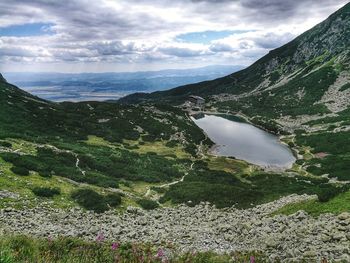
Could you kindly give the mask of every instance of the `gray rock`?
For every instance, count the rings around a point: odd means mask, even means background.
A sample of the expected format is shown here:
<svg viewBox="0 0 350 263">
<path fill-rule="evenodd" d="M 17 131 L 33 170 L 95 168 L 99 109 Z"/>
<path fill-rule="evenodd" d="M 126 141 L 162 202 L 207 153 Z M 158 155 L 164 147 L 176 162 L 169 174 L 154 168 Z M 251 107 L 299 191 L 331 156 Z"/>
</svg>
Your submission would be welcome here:
<svg viewBox="0 0 350 263">
<path fill-rule="evenodd" d="M 89 240 L 95 240 L 98 233 L 102 232 L 107 240 L 126 242 L 153 242 L 157 244 L 163 242 L 177 244 L 179 251 L 189 251 L 193 249 L 200 251 L 214 250 L 218 252 L 243 251 L 249 251 L 253 250 L 266 251 L 272 261 L 295 259 L 300 262 L 303 257 L 312 258 L 317 251 L 318 256 L 325 256 L 331 261 L 340 260 L 343 255 L 349 254 L 350 240 L 350 227 L 344 223 L 348 221 L 347 214 L 336 216 L 331 214 L 323 215 L 316 219 L 302 212 L 287 216 L 281 215 L 271 217 L 271 213 L 287 204 L 310 199 L 315 197 L 292 195 L 268 204 L 261 205 L 247 210 L 240 210 L 233 208 L 221 210 L 207 204 L 191 207 L 182 205 L 175 208 L 166 208 L 149 211 L 144 211 L 138 208 L 128 207 L 126 213 L 120 214 L 111 211 L 101 214 L 86 212 L 76 208 L 68 210 L 52 209 L 49 204 L 31 209 L 15 210 L 10 207 L 0 211 L 0 233 L 18 233 L 39 236 L 76 236 Z"/>
<path fill-rule="evenodd" d="M 346 212 L 344 212 L 338 215 L 338 219 L 343 220 L 345 220 L 350 219 L 350 213 Z"/>
<path fill-rule="evenodd" d="M 317 256 L 317 252 L 314 250 L 308 250 L 304 252 L 303 255 L 304 257 L 313 258 Z"/>
</svg>

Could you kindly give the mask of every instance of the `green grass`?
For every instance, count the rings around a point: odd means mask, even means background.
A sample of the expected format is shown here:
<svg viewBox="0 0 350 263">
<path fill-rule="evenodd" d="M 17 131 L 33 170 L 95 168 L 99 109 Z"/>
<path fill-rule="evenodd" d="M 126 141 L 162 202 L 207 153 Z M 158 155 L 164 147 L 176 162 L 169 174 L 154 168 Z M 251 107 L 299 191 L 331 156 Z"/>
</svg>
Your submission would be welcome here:
<svg viewBox="0 0 350 263">
<path fill-rule="evenodd" d="M 318 216 L 324 213 L 330 213 L 339 214 L 343 212 L 350 212 L 350 190 L 337 196 L 325 203 L 320 202 L 316 200 L 308 201 L 294 204 L 290 204 L 282 208 L 273 214 L 291 214 L 296 212 L 300 210 L 304 210 L 314 216 Z"/>
<path fill-rule="evenodd" d="M 164 244 L 161 246 L 156 246 L 151 244 L 133 243 L 120 243 L 117 241 L 106 241 L 101 233 L 99 237 L 96 242 L 89 242 L 74 238 L 60 238 L 54 239 L 32 238 L 25 236 L 2 236 L 0 239 L 0 263 L 7 263 L 31 262 L 42 263 L 111 263 L 115 262 L 122 263 L 140 263 L 144 262 L 155 263 L 159 262 L 178 263 L 229 263 L 234 256 L 236 262 L 248 262 L 253 255 L 257 262 L 267 262 L 266 256 L 261 253 L 252 251 L 238 252 L 230 254 L 219 254 L 212 252 L 179 252 L 174 245 L 168 244 Z"/>
<path fill-rule="evenodd" d="M 335 81 L 338 74 L 335 70 L 332 64 L 321 67 L 308 75 L 299 75 L 285 84 L 273 90 L 273 96 L 270 96 L 271 92 L 269 91 L 262 92 L 259 96 L 250 96 L 237 101 L 217 102 L 214 106 L 224 110 L 229 110 L 235 112 L 242 112 L 249 116 L 263 116 L 256 119 L 257 124 L 261 124 L 269 129 L 279 131 L 279 126 L 270 119 L 279 118 L 282 115 L 288 115 L 295 116 L 305 114 L 316 114 L 329 113 L 329 111 L 324 104 L 315 104 L 315 102 L 319 101 L 325 92 Z M 304 95 L 300 99 L 295 94 L 301 91 L 302 87 L 308 87 L 304 89 Z"/>
<path fill-rule="evenodd" d="M 238 208 L 246 208 L 272 201 L 277 199 L 294 193 L 301 194 L 313 194 L 324 195 L 324 191 L 336 191 L 336 185 L 327 184 L 327 180 L 323 178 L 315 178 L 303 176 L 288 177 L 281 174 L 270 174 L 262 172 L 252 172 L 249 174 L 234 174 L 218 170 L 211 170 L 205 169 L 207 164 L 202 162 L 194 166 L 194 170 L 189 173 L 183 182 L 170 186 L 169 190 L 160 200 L 161 202 L 188 203 L 192 205 L 196 205 L 202 201 L 207 201 L 215 205 L 220 208 L 224 207 L 235 206 Z"/>
<path fill-rule="evenodd" d="M 0 82 L 0 146 L 0 168 L 3 172 L 0 178 L 1 188 L 21 194 L 20 201 L 1 200 L 0 205 L 22 206 L 25 199 L 33 206 L 48 199 L 53 206 L 66 208 L 78 204 L 71 198 L 71 194 L 78 186 L 90 189 L 103 197 L 110 187 L 117 188 L 130 193 L 132 197 L 122 197 L 121 206 L 136 205 L 148 189 L 166 183 L 177 181 L 188 173 L 184 181 L 166 188 L 159 196 L 164 204 L 186 203 L 191 200 L 193 205 L 206 200 L 220 207 L 236 205 L 243 208 L 274 200 L 282 196 L 294 193 L 320 193 L 320 185 L 325 183 L 322 178 L 318 180 L 309 175 L 320 175 L 326 171 L 340 179 L 347 179 L 346 169 L 349 165 L 348 133 L 341 133 L 331 136 L 327 133 L 308 136 L 298 135 L 295 143 L 302 149 L 312 149 L 311 153 L 307 150 L 310 159 L 305 161 L 309 173 L 303 171 L 302 166 L 295 167 L 296 171 L 304 174 L 291 179 L 283 174 L 269 174 L 256 170 L 246 163 L 232 159 L 207 156 L 199 161 L 195 154 L 198 145 L 202 140 L 207 148 L 212 144 L 182 110 L 168 105 L 160 104 L 126 105 L 115 103 L 90 102 L 57 104 L 43 101 L 28 94 L 9 84 Z M 281 128 L 269 118 L 286 114 L 297 115 L 306 111 L 310 113 L 326 112 L 322 105 L 314 105 L 329 85 L 333 83 L 338 73 L 330 63 L 304 77 L 297 77 L 288 83 L 274 90 L 275 96 L 269 96 L 264 92 L 261 97 L 248 98 L 225 106 L 232 110 L 239 109 L 251 116 L 258 114 L 262 116 L 253 119 L 254 123 L 279 133 Z M 49 188 L 61 188 L 61 194 L 50 197 L 37 197 L 31 191 L 35 188 Z M 289 95 L 298 91 L 301 86 L 311 86 L 300 101 Z M 315 159 L 313 154 L 318 151 L 326 151 L 332 154 L 323 160 Z M 20 170 L 14 167 L 30 172 L 28 176 L 19 176 Z M 238 93 L 244 89 L 252 89 L 254 85 L 245 88 L 241 86 L 236 89 Z M 348 111 L 340 112 L 341 118 L 348 117 Z M 180 131 L 185 141 L 176 139 Z M 316 170 L 318 164 L 322 164 L 320 169 Z M 193 170 L 189 169 L 194 161 Z M 273 78 L 277 81 L 277 73 Z"/>
<path fill-rule="evenodd" d="M 336 177 L 340 180 L 346 181 L 350 180 L 349 168 L 350 162 L 350 132 L 346 132 L 330 133 L 327 132 L 317 133 L 305 136 L 299 134 L 296 141 L 298 145 L 305 145 L 309 146 L 312 150 L 313 155 L 321 152 L 329 154 L 322 159 L 314 157 L 305 161 L 308 166 L 307 171 L 313 174 L 318 175 L 329 174 L 330 177 Z"/>
</svg>

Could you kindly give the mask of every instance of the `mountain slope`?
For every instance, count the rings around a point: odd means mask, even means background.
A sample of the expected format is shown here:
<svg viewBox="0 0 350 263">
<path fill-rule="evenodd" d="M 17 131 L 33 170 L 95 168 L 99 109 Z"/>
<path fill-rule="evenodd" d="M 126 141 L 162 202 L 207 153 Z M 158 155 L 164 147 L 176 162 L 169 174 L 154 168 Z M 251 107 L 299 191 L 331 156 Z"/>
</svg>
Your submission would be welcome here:
<svg viewBox="0 0 350 263">
<path fill-rule="evenodd" d="M 39 187 L 60 187 L 63 193 L 53 200 L 53 204 L 66 207 L 71 206 L 74 190 L 78 187 L 93 189 L 104 195 L 118 191 L 124 195 L 122 199 L 124 205 L 135 204 L 141 199 L 150 198 L 148 194 L 165 205 L 191 202 L 196 205 L 202 201 L 208 201 L 220 207 L 232 206 L 245 207 L 271 201 L 283 196 L 298 193 L 316 194 L 323 195 L 325 191 L 331 190 L 337 193 L 343 191 L 323 178 L 306 178 L 311 182 L 305 183 L 302 175 L 289 178 L 283 174 L 269 174 L 258 168 L 241 161 L 223 157 L 217 157 L 205 154 L 205 149 L 212 144 L 203 133 L 186 115 L 182 110 L 171 106 L 154 104 L 132 105 L 121 105 L 116 103 L 98 102 L 70 103 L 54 103 L 37 98 L 2 80 L 0 85 L 0 168 L 2 189 L 33 198 L 34 203 L 46 200 L 36 199 L 32 190 Z M 28 197 L 18 200 L 19 207 L 27 202 Z M 0 206 L 6 206 L 7 200 L 0 200 Z"/>
<path fill-rule="evenodd" d="M 246 207 L 267 202 L 292 193 L 318 194 L 322 200 L 326 201 L 349 188 L 340 186 L 350 181 L 348 170 L 350 166 L 350 121 L 348 76 L 349 72 L 349 4 L 324 22 L 283 47 L 272 52 L 247 69 L 224 78 L 178 88 L 170 91 L 126 98 L 125 101 L 140 101 L 146 99 L 153 103 L 133 105 L 106 102 L 54 103 L 37 98 L 0 79 L 0 172 L 5 175 L 0 177 L 0 183 L 6 189 L 33 197 L 32 186 L 64 185 L 63 199 L 57 198 L 57 202 L 71 203 L 71 191 L 79 185 L 96 189 L 102 194 L 117 191 L 124 193 L 123 204 L 135 203 L 152 192 L 156 200 L 166 204 L 211 202 L 219 207 L 233 206 Z M 182 110 L 163 103 L 181 104 L 190 93 L 205 96 L 208 102 L 207 110 L 245 113 L 252 121 L 269 129 L 277 126 L 294 134 L 283 138 L 298 154 L 299 160 L 288 172 L 270 173 L 240 161 L 222 157 L 215 157 L 205 153 L 206 146 L 212 145 L 210 141 Z M 17 175 L 31 175 L 27 179 Z M 164 189 L 158 185 L 165 185 Z"/>
<path fill-rule="evenodd" d="M 218 79 L 180 87 L 167 91 L 148 94 L 135 94 L 122 99 L 121 102 L 138 102 L 163 99 L 175 104 L 183 102 L 190 94 L 200 95 L 205 97 L 218 108 L 235 111 L 242 111 L 249 115 L 255 115 L 259 113 L 267 114 L 276 117 L 280 115 L 297 115 L 305 113 L 329 112 L 326 100 L 317 105 L 313 104 L 320 101 L 330 86 L 336 82 L 339 77 L 341 83 L 349 79 L 350 45 L 350 2 L 326 20 L 282 47 L 275 49 L 246 69 L 222 78 Z M 270 109 L 282 100 L 286 102 L 281 104 L 275 109 Z M 316 82 L 322 82 L 316 87 L 312 87 Z M 251 113 L 247 108 L 254 108 Z M 222 103 L 231 101 L 235 103 Z M 348 100 L 342 108 L 346 107 Z"/>
<path fill-rule="evenodd" d="M 6 81 L 0 72 L 0 82 L 6 82 Z"/>
<path fill-rule="evenodd" d="M 148 105 L 136 106 L 111 103 L 90 102 L 84 103 L 54 103 L 37 98 L 2 80 L 0 86 L 0 163 L 4 160 L 6 164 L 12 164 L 15 171 L 22 171 L 25 175 L 30 171 L 37 173 L 45 177 L 55 175 L 71 179 L 75 181 L 106 187 L 117 187 L 119 180 L 154 182 L 164 182 L 183 177 L 183 167 L 188 165 L 188 160 L 174 161 L 177 156 L 189 158 L 196 153 L 196 145 L 210 143 L 201 131 L 181 110 L 163 105 Z M 164 157 L 149 153 L 156 144 L 164 153 Z M 133 166 L 135 160 L 139 165 Z M 2 167 L 7 167 L 0 164 L 0 172 Z M 171 141 L 170 146 L 166 144 Z"/>
<path fill-rule="evenodd" d="M 205 97 L 207 102 L 206 110 L 214 112 L 220 111 L 235 114 L 243 114 L 254 123 L 276 132 L 282 132 L 292 134 L 288 137 L 290 143 L 299 154 L 298 165 L 309 173 L 318 176 L 333 178 L 332 180 L 350 181 L 349 169 L 350 165 L 350 99 L 350 2 L 324 21 L 287 44 L 272 51 L 249 67 L 241 71 L 219 79 L 180 87 L 167 91 L 148 94 L 135 94 L 120 100 L 126 103 L 152 101 L 166 101 L 175 105 L 183 104 L 190 94 L 199 95 Z"/>
</svg>

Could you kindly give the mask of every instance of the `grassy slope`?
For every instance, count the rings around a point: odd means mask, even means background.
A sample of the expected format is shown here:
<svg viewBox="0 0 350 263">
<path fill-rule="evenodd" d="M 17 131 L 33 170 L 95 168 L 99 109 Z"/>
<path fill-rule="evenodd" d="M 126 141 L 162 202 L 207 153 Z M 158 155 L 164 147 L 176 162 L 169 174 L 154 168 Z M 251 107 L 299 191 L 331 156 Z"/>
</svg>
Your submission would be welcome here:
<svg viewBox="0 0 350 263">
<path fill-rule="evenodd" d="M 159 182 L 171 181 L 181 177 L 189 164 L 188 160 L 194 152 L 195 146 L 205 138 L 199 128 L 190 121 L 183 112 L 171 107 L 162 105 L 138 106 L 125 106 L 109 103 L 69 103 L 57 104 L 41 100 L 5 82 L 0 82 L 0 122 L 0 160 L 2 164 L 0 168 L 2 189 L 12 190 L 31 200 L 36 200 L 30 190 L 37 186 L 45 186 L 49 185 L 60 187 L 62 194 L 52 200 L 58 206 L 71 205 L 69 193 L 80 185 L 65 179 L 72 179 L 79 183 L 90 183 L 89 187 L 103 193 L 105 187 L 117 187 L 126 184 L 132 193 L 134 185 L 141 181 L 151 186 Z M 31 171 L 31 175 L 20 177 L 9 170 L 14 166 L 23 168 Z M 176 137 L 172 138 L 173 149 L 164 145 L 173 135 L 182 130 L 183 138 L 180 142 Z M 164 150 L 160 155 L 150 152 L 159 150 L 162 144 Z M 175 161 L 176 153 L 184 159 Z M 135 192 L 139 199 L 144 194 Z M 2 203 L 11 202 L 11 200 L 2 200 Z M 79 158 L 79 169 L 75 166 Z M 129 205 L 131 200 L 124 200 Z M 86 171 L 84 176 L 81 170 Z"/>
<path fill-rule="evenodd" d="M 314 115 L 331 113 L 325 105 L 317 103 L 328 89 L 342 73 L 349 73 L 349 30 L 350 4 L 348 4 L 328 19 L 289 43 L 271 52 L 246 69 L 226 77 L 201 83 L 181 87 L 163 92 L 158 92 L 147 95 L 133 95 L 121 100 L 125 102 L 139 102 L 156 99 L 163 99 L 175 104 L 184 102 L 190 93 L 205 97 L 213 109 L 225 112 L 240 112 L 251 118 L 253 122 L 276 132 L 281 132 L 281 127 L 273 120 L 283 116 L 297 117 L 304 114 Z M 349 131 L 338 132 L 335 128 L 350 126 L 349 108 L 333 117 L 326 118 L 308 123 L 309 127 L 323 125 L 325 130 L 311 133 L 298 133 L 294 141 L 296 150 L 304 151 L 304 160 L 299 160 L 293 171 L 314 178 L 320 178 L 325 175 L 343 181 L 350 181 L 349 164 Z M 294 205 L 295 209 L 305 209 L 310 212 L 314 213 L 314 208 L 320 212 L 333 212 L 348 211 L 347 200 L 348 194 L 341 194 L 329 203 L 320 203 L 316 201 L 309 205 Z M 237 94 L 246 93 L 258 87 L 264 80 L 269 80 L 268 88 L 277 85 L 271 90 L 262 90 L 255 94 L 235 100 L 213 100 L 210 96 L 222 93 Z M 304 55 L 301 51 L 305 42 L 308 51 Z M 318 158 L 316 154 L 322 152 L 328 155 L 323 158 Z M 341 86 L 340 91 L 347 91 L 349 84 Z M 336 36 L 333 29 L 337 30 Z M 290 76 L 286 81 L 285 76 Z"/>
<path fill-rule="evenodd" d="M 235 205 L 242 208 L 270 201 L 288 194 L 297 193 L 322 194 L 325 189 L 335 188 L 326 184 L 324 179 L 313 179 L 311 183 L 305 183 L 299 178 L 289 178 L 279 174 L 268 174 L 254 169 L 245 163 L 240 161 L 209 156 L 199 161 L 194 155 L 195 146 L 206 137 L 179 109 L 162 105 L 144 105 L 134 106 L 105 103 L 72 103 L 54 104 L 40 100 L 8 84 L 3 83 L 0 98 L 6 106 L 0 109 L 0 117 L 3 121 L 0 131 L 2 135 L 2 143 L 11 143 L 1 147 L 0 159 L 3 164 L 1 169 L 5 176 L 2 177 L 3 188 L 21 193 L 22 198 L 16 205 L 25 205 L 25 199 L 35 200 L 32 203 L 51 200 L 53 205 L 61 207 L 73 205 L 70 193 L 78 187 L 89 187 L 100 193 L 109 192 L 108 188 L 121 188 L 117 191 L 130 193 L 123 197 L 122 205 L 136 204 L 137 200 L 142 198 L 148 190 L 168 182 L 179 180 L 186 174 L 184 181 L 164 188 L 165 192 L 160 201 L 166 205 L 191 201 L 191 205 L 204 201 L 209 201 L 219 207 Z M 62 194 L 51 199 L 36 198 L 30 190 L 37 186 L 49 185 L 61 188 Z M 17 167 L 31 171 L 31 175 L 19 177 L 12 172 L 10 167 Z M 178 131 L 182 131 L 185 142 L 178 140 L 168 142 Z M 12 200 L 2 200 L 3 204 L 11 204 Z M 9 116 L 15 117 L 15 122 Z"/>
<path fill-rule="evenodd" d="M 314 216 L 318 216 L 324 213 L 330 213 L 339 214 L 343 212 L 350 212 L 350 190 L 337 196 L 329 201 L 324 203 L 316 201 L 317 200 L 287 205 L 275 213 L 278 214 L 280 213 L 285 214 L 292 214 L 300 210 L 304 210 Z"/>
<path fill-rule="evenodd" d="M 99 242 L 88 242 L 74 238 L 46 239 L 36 239 L 24 236 L 8 236 L 0 238 L 0 262 L 13 263 L 19 262 L 58 263 L 68 262 L 73 263 L 79 263 L 116 262 L 125 263 L 150 262 L 154 263 L 158 262 L 181 263 L 189 262 L 204 263 L 223 263 L 230 262 L 234 257 L 236 262 L 248 262 L 252 256 L 259 262 L 267 262 L 267 257 L 260 252 L 248 251 L 241 253 L 237 252 L 230 254 L 219 254 L 211 252 L 189 252 L 185 253 L 177 250 L 172 244 L 164 244 L 159 247 L 153 246 L 149 244 L 140 244 L 122 243 L 114 242 L 114 247 L 112 242 L 101 241 Z"/>
<path fill-rule="evenodd" d="M 345 180 L 344 168 L 330 164 L 340 160 L 345 164 L 348 157 L 344 148 L 342 154 L 332 153 L 321 161 L 312 157 L 295 170 L 308 178 L 291 178 L 278 174 L 267 174 L 263 172 L 251 170 L 248 165 L 235 161 L 231 163 L 209 157 L 195 163 L 193 171 L 190 165 L 195 159 L 196 146 L 205 139 L 204 135 L 185 115 L 181 110 L 169 106 L 149 104 L 137 105 L 125 105 L 99 102 L 54 104 L 40 100 L 6 83 L 0 83 L 0 101 L 3 106 L 0 110 L 0 137 L 7 141 L 11 139 L 21 139 L 33 144 L 34 152 L 23 155 L 14 152 L 13 147 L 4 147 L 11 153 L 0 153 L 7 166 L 11 164 L 17 169 L 26 169 L 44 176 L 63 177 L 82 183 L 88 183 L 97 187 L 119 187 L 140 195 L 149 187 L 180 179 L 188 173 L 183 182 L 170 186 L 161 200 L 166 203 L 178 203 L 192 201 L 193 204 L 206 200 L 222 207 L 234 204 L 244 207 L 272 200 L 280 196 L 292 193 L 316 193 L 323 195 L 326 189 L 332 192 L 336 186 L 327 184 L 326 179 L 319 177 L 327 169 L 331 169 L 332 175 Z M 280 85 L 272 91 L 263 91 L 235 102 L 217 102 L 212 105 L 222 110 L 241 111 L 251 117 L 255 117 L 254 122 L 280 130 L 271 119 L 284 115 L 296 116 L 305 113 L 327 113 L 328 109 L 324 105 L 315 103 L 335 80 L 341 71 L 347 70 L 344 64 L 346 60 L 340 58 L 347 48 L 349 28 L 346 23 L 350 12 L 350 3 L 325 21 L 286 45 L 271 52 L 248 68 L 230 76 L 211 81 L 186 86 L 163 92 L 155 93 L 145 97 L 154 100 L 176 103 L 183 101 L 189 94 L 197 94 L 207 96 L 220 93 L 241 94 L 254 90 L 267 78 L 272 86 L 288 75 L 297 72 L 290 81 Z M 295 143 L 309 147 L 313 154 L 315 150 L 312 136 L 305 137 L 297 136 Z M 312 51 L 310 54 L 299 52 L 306 42 Z M 333 34 L 334 22 L 342 33 Z M 341 144 L 347 134 L 343 134 L 337 143 Z M 330 44 L 327 39 L 332 39 L 332 49 L 328 48 Z M 304 93 L 299 99 L 294 95 L 299 93 Z M 131 96 L 123 101 L 133 101 Z M 48 148 L 49 144 L 59 149 Z M 345 23 L 338 23 L 340 17 Z M 318 176 L 310 178 L 310 173 Z M 75 163 L 79 159 L 79 168 Z M 312 182 L 306 184 L 304 179 Z M 340 172 L 344 178 L 340 178 Z"/>
</svg>

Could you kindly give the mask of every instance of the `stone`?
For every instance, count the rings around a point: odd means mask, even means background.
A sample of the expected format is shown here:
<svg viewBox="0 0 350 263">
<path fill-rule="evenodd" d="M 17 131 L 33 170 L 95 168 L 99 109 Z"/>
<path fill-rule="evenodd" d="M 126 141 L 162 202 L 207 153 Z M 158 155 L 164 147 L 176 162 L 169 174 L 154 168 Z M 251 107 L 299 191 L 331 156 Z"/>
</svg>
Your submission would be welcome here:
<svg viewBox="0 0 350 263">
<path fill-rule="evenodd" d="M 303 255 L 305 257 L 313 258 L 317 256 L 317 252 L 314 250 L 308 250 L 304 252 Z"/>
<path fill-rule="evenodd" d="M 337 241 L 342 239 L 345 238 L 345 234 L 340 232 L 337 232 L 332 235 L 332 239 Z"/>
<path fill-rule="evenodd" d="M 3 211 L 7 213 L 14 211 L 15 210 L 11 207 L 6 207 Z"/>
<path fill-rule="evenodd" d="M 291 262 L 290 259 L 296 259 L 296 262 L 302 262 L 304 257 L 313 258 L 316 252 L 318 257 L 325 256 L 331 260 L 337 260 L 344 255 L 349 254 L 350 234 L 350 227 L 341 222 L 347 222 L 347 214 L 339 216 L 327 214 L 316 219 L 302 212 L 287 216 L 283 215 L 271 216 L 272 212 L 287 204 L 311 199 L 310 196 L 291 195 L 267 204 L 244 210 L 240 210 L 231 208 L 223 210 L 204 204 L 199 206 L 191 207 L 182 205 L 174 208 L 165 208 L 149 211 L 144 211 L 138 208 L 128 207 L 125 213 L 116 213 L 112 211 L 100 214 L 76 209 L 67 210 L 50 208 L 49 205 L 21 210 L 14 210 L 10 207 L 0 211 L 0 233 L 18 233 L 39 236 L 47 236 L 49 232 L 51 237 L 71 235 L 94 241 L 98 233 L 102 232 L 108 241 L 135 242 L 153 242 L 159 244 L 163 242 L 175 244 L 180 251 L 189 251 L 193 249 L 199 251 L 213 250 L 220 253 L 234 251 L 265 251 L 274 262 Z"/>
<path fill-rule="evenodd" d="M 273 237 L 271 238 L 272 237 L 268 238 L 265 240 L 265 244 L 269 247 L 277 247 L 278 245 L 278 243 Z"/>
<path fill-rule="evenodd" d="M 350 255 L 348 254 L 342 254 L 340 257 L 340 261 L 343 262 L 350 262 Z"/>
<path fill-rule="evenodd" d="M 338 215 L 338 219 L 343 220 L 345 220 L 350 219 L 350 213 L 346 212 L 344 212 Z"/>
</svg>

